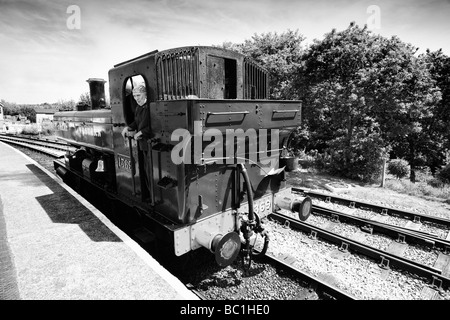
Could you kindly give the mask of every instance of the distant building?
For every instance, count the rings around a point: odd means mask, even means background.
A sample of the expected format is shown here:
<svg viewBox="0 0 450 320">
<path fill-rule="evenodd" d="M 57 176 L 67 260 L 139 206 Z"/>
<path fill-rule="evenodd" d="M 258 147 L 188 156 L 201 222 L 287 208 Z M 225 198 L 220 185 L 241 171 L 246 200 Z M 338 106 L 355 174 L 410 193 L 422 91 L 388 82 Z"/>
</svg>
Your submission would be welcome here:
<svg viewBox="0 0 450 320">
<path fill-rule="evenodd" d="M 19 123 L 24 124 L 28 124 L 30 123 L 30 119 L 29 121 L 26 116 L 19 115 L 18 119 Z"/>
<path fill-rule="evenodd" d="M 53 121 L 53 114 L 59 111 L 56 109 L 35 109 L 36 113 L 36 122 L 37 124 L 41 124 L 44 120 L 47 121 Z"/>
<path fill-rule="evenodd" d="M 18 121 L 18 116 L 16 115 L 5 115 L 4 118 L 7 122 L 14 123 L 17 121 Z"/>
</svg>

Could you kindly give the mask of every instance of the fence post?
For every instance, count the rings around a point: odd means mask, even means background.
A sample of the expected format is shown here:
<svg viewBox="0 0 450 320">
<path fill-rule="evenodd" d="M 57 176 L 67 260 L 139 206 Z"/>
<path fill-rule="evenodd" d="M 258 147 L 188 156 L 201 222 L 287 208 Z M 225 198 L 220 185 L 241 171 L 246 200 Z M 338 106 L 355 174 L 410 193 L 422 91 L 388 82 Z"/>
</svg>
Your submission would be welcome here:
<svg viewBox="0 0 450 320">
<path fill-rule="evenodd" d="M 383 159 L 382 172 L 381 184 L 380 187 L 384 187 L 385 186 L 385 182 L 386 168 L 386 159 Z"/>
</svg>

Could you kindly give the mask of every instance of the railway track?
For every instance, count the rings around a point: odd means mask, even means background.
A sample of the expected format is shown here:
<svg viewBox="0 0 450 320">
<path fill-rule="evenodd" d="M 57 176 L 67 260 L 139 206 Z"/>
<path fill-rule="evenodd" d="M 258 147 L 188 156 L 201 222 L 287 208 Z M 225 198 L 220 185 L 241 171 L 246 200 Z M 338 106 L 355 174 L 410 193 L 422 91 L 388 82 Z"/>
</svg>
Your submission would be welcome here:
<svg viewBox="0 0 450 320">
<path fill-rule="evenodd" d="M 63 156 L 68 151 L 74 151 L 74 148 L 64 143 L 49 140 L 45 139 L 33 138 L 25 136 L 15 136 L 3 134 L 0 134 L 0 141 L 19 146 L 25 147 L 32 150 L 48 155 L 54 158 L 58 158 Z"/>
<path fill-rule="evenodd" d="M 193 268 L 189 266 L 184 272 L 190 274 L 185 276 L 174 273 L 178 277 L 187 283 L 187 287 L 203 300 L 321 300 L 356 300 L 354 296 L 341 290 L 335 286 L 298 268 L 292 264 L 289 256 L 280 254 L 276 255 L 268 254 L 255 258 L 250 269 L 245 270 L 241 259 L 226 268 L 218 268 L 210 263 L 207 254 L 199 259 L 199 252 L 194 253 L 198 264 Z"/>
<path fill-rule="evenodd" d="M 443 218 L 435 216 L 423 214 L 406 210 L 402 210 L 395 208 L 386 206 L 382 206 L 367 202 L 360 201 L 353 199 L 341 197 L 328 193 L 318 192 L 308 189 L 295 187 L 291 189 L 295 192 L 304 194 L 314 198 L 323 200 L 328 203 L 332 203 L 346 206 L 350 209 L 360 209 L 379 214 L 385 218 L 378 218 L 377 221 L 384 222 L 389 217 L 401 218 L 408 222 L 407 225 L 410 229 L 416 229 L 418 223 L 424 222 L 433 223 L 450 228 L 450 219 Z M 450 239 L 450 233 L 447 234 L 447 239 Z"/>
<path fill-rule="evenodd" d="M 318 227 L 306 222 L 302 222 L 286 215 L 278 213 L 273 213 L 269 218 L 285 226 L 302 232 L 307 235 L 310 239 L 315 240 L 319 239 L 336 245 L 339 251 L 338 254 L 343 256 L 349 253 L 358 253 L 373 260 L 380 269 L 388 271 L 393 268 L 399 269 L 415 275 L 424 280 L 435 293 L 449 288 L 450 282 L 450 278 L 442 274 L 441 270 L 421 264 L 401 256 L 401 250 L 396 250 L 387 251 L 375 248 L 360 241 L 356 240 L 357 236 L 351 238 L 345 237 L 327 229 Z M 407 243 L 394 242 L 404 249 Z M 317 214 L 317 207 L 313 207 L 313 213 Z"/>
<path fill-rule="evenodd" d="M 286 269 L 293 273 L 295 276 L 309 284 L 316 293 L 322 297 L 325 297 L 329 299 L 342 300 L 356 300 L 356 297 L 346 292 L 341 290 L 333 284 L 328 283 L 313 275 L 295 266 L 295 259 L 288 254 L 283 254 L 283 253 L 276 255 L 272 253 L 266 253 L 264 256 L 265 259 L 277 264 L 282 268 Z M 301 293 L 297 295 L 297 299 L 302 300 L 307 300 L 310 293 L 306 291 Z"/>
<path fill-rule="evenodd" d="M 321 193 L 306 191 L 302 189 L 295 188 L 294 191 L 309 195 L 314 198 L 325 199 L 325 201 L 315 201 L 315 211 L 319 214 L 327 216 L 338 222 L 339 220 L 351 223 L 360 227 L 364 231 L 369 233 L 378 232 L 392 237 L 396 237 L 399 243 L 411 242 L 431 249 L 441 250 L 444 254 L 450 254 L 450 219 L 415 213 L 407 211 L 379 206 L 365 202 L 359 202 L 351 199 L 338 197 Z"/>
<path fill-rule="evenodd" d="M 318 241 L 314 239 L 320 238 L 334 244 L 339 247 L 338 254 L 344 256 L 350 252 L 358 253 L 366 256 L 373 260 L 374 269 L 370 271 L 379 270 L 380 274 L 387 274 L 392 269 L 399 268 L 419 277 L 422 284 L 422 299 L 438 299 L 443 291 L 449 288 L 449 278 L 442 272 L 448 257 L 446 253 L 448 242 L 445 238 L 415 230 L 411 230 L 396 226 L 388 226 L 375 220 L 371 222 L 345 213 L 314 205 L 313 214 L 327 217 L 330 227 L 337 224 L 350 223 L 360 228 L 358 235 L 384 234 L 391 237 L 399 248 L 412 244 L 418 244 L 433 250 L 439 250 L 441 267 L 423 265 L 409 260 L 394 253 L 370 248 L 355 240 L 358 236 L 350 238 L 343 237 L 324 229 L 301 222 L 295 219 L 276 214 L 271 215 L 270 219 L 288 229 L 299 224 L 298 230 L 308 235 L 308 241 Z M 303 290 L 299 285 L 295 286 L 298 293 L 288 299 L 297 299 L 301 300 L 312 299 L 362 299 L 341 288 L 331 280 L 311 272 L 299 265 L 297 259 L 290 254 L 280 249 L 278 252 L 271 251 L 261 258 L 254 260 L 265 262 L 290 274 L 292 281 L 304 284 Z M 184 282 L 202 299 L 215 299 L 210 290 L 219 290 L 213 286 L 205 288 L 197 285 L 191 285 L 191 278 Z M 229 296 L 242 297 L 235 293 L 233 286 L 220 288 L 224 293 L 214 293 L 227 300 Z M 254 297 L 256 299 L 267 298 L 263 295 Z M 305 193 L 302 189 L 296 188 L 296 192 Z M 258 267 L 265 269 L 272 270 L 271 267 Z M 359 206 L 356 202 L 350 206 Z M 305 246 L 304 242 L 297 246 Z M 206 252 L 206 259 L 210 257 Z M 232 272 L 230 277 L 235 276 Z"/>
<path fill-rule="evenodd" d="M 450 287 L 450 245 L 448 228 L 449 224 L 448 219 L 419 214 L 413 212 L 379 206 L 370 203 L 353 200 L 319 192 L 312 192 L 308 189 L 294 188 L 294 191 L 313 197 L 313 209 L 311 217 L 305 222 L 301 222 L 294 218 L 275 214 L 271 215 L 271 219 L 294 226 L 314 239 L 318 237 L 333 244 L 337 245 L 342 252 L 352 251 L 374 259 L 380 267 L 388 270 L 392 267 L 400 269 L 422 278 L 429 285 L 431 297 L 436 292 L 442 293 Z M 441 228 L 439 233 L 418 230 L 420 226 L 427 223 L 432 224 Z M 367 210 L 374 214 L 376 218 L 369 219 L 358 216 L 355 212 L 356 208 Z M 383 222 L 389 214 L 397 219 L 403 219 L 404 226 L 391 224 Z M 370 238 L 382 238 L 381 245 Z M 340 206 L 340 210 L 329 208 L 338 203 Z"/>
<path fill-rule="evenodd" d="M 394 239 L 399 243 L 404 244 L 417 244 L 426 247 L 430 250 L 436 249 L 441 251 L 445 254 L 450 254 L 450 240 L 441 238 L 431 233 L 418 231 L 404 227 L 400 227 L 385 223 L 379 222 L 374 220 L 356 217 L 350 214 L 343 212 L 323 207 L 317 204 L 313 206 L 313 212 L 329 217 L 331 221 L 336 223 L 345 222 L 358 226 L 363 231 L 369 234 L 377 233 L 387 235 Z"/>
</svg>

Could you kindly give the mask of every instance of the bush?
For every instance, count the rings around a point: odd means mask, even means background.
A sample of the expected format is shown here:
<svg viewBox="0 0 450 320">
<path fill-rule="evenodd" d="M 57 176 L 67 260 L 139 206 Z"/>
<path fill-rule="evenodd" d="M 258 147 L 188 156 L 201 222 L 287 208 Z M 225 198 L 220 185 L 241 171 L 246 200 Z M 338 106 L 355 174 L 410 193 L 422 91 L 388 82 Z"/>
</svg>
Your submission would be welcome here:
<svg viewBox="0 0 450 320">
<path fill-rule="evenodd" d="M 320 153 L 315 149 L 307 151 L 306 153 L 304 150 L 299 153 L 299 164 L 300 162 L 302 168 L 314 168 L 323 171 L 328 169 L 327 165 L 329 164 L 330 158 L 330 157 L 326 152 L 322 154 Z"/>
<path fill-rule="evenodd" d="M 396 160 L 391 160 L 388 164 L 388 165 L 387 169 L 389 173 L 395 176 L 399 179 L 403 178 L 409 175 L 410 170 L 409 165 L 407 161 L 402 159 L 394 159 Z"/>
<path fill-rule="evenodd" d="M 43 122 L 41 125 L 41 131 L 42 135 L 46 135 L 46 136 L 50 135 L 54 135 L 55 130 L 54 125 L 53 123 L 49 122 Z"/>
<path fill-rule="evenodd" d="M 433 179 L 433 173 L 432 175 L 431 170 L 429 167 L 423 166 L 425 167 L 420 167 L 416 168 L 416 182 L 423 182 L 427 183 L 429 180 Z"/>
<path fill-rule="evenodd" d="M 21 134 L 28 135 L 38 135 L 39 133 L 39 129 L 37 125 L 35 124 L 31 124 L 23 127 L 21 131 Z"/>
<path fill-rule="evenodd" d="M 428 179 L 427 184 L 434 188 L 442 188 L 444 187 L 444 183 L 439 179 L 437 178 L 433 178 L 429 180 Z"/>
<path fill-rule="evenodd" d="M 329 163 L 326 156 L 324 160 L 329 172 L 341 176 L 366 182 L 374 181 L 380 177 L 383 159 L 390 150 L 382 145 L 384 145 L 382 138 L 376 133 L 368 133 L 362 131 L 355 133 L 350 146 L 345 137 L 337 138 L 330 142 L 329 157 Z"/>
<path fill-rule="evenodd" d="M 447 165 L 438 171 L 436 175 L 439 180 L 445 184 L 450 184 L 450 164 L 447 164 Z"/>
<path fill-rule="evenodd" d="M 330 168 L 331 157 L 326 151 L 323 153 L 316 153 L 314 162 L 316 167 L 320 170 L 329 170 Z"/>
</svg>

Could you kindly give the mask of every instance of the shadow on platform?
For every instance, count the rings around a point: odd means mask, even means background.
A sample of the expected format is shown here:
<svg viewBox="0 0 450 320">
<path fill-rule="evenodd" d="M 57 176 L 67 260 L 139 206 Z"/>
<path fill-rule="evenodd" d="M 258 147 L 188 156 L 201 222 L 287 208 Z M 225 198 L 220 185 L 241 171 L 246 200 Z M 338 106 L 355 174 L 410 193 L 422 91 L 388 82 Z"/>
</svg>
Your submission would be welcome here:
<svg viewBox="0 0 450 320">
<path fill-rule="evenodd" d="M 27 168 L 50 189 L 54 193 L 46 195 L 35 197 L 50 218 L 55 223 L 61 223 L 78 224 L 79 226 L 91 240 L 97 242 L 101 241 L 118 242 L 123 241 L 118 237 L 107 227 L 88 209 L 82 204 L 72 195 L 47 174 L 34 164 L 27 164 Z"/>
</svg>

